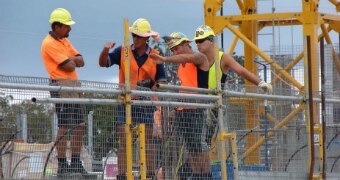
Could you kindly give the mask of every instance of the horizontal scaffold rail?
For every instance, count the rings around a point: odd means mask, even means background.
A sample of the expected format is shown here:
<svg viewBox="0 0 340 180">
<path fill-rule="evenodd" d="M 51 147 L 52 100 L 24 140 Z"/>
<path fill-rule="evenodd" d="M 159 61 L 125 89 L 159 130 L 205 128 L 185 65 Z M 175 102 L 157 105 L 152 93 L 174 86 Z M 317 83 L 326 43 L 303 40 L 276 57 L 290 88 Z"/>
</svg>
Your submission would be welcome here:
<svg viewBox="0 0 340 180">
<path fill-rule="evenodd" d="M 189 87 L 181 86 L 172 85 L 162 84 L 157 84 L 156 87 L 160 89 L 170 90 L 177 91 L 181 90 L 185 91 L 194 92 L 203 93 L 212 94 L 216 94 L 216 90 L 214 89 L 198 88 Z"/>
<path fill-rule="evenodd" d="M 40 103 L 52 103 L 77 104 L 87 104 L 106 105 L 120 105 L 124 104 L 124 100 L 118 99 L 103 99 L 81 98 L 38 98 L 34 97 L 30 100 L 33 102 Z M 131 100 L 131 106 L 135 105 L 156 106 L 163 106 L 180 107 L 184 107 L 205 108 L 215 108 L 215 105 L 211 103 L 212 104 L 196 103 L 179 102 L 169 101 L 153 101 Z"/>
<path fill-rule="evenodd" d="M 305 97 L 299 96 L 289 96 L 279 95 L 275 95 L 259 94 L 255 93 L 239 92 L 227 90 L 224 90 L 223 93 L 224 96 L 231 97 L 237 97 L 250 98 L 254 98 L 270 100 L 281 101 L 302 101 L 307 102 L 310 100 Z M 332 99 L 328 98 L 324 101 L 327 103 L 340 103 L 340 99 Z M 321 102 L 321 98 L 313 98 L 313 101 L 316 102 L 320 103 Z"/>
<path fill-rule="evenodd" d="M 123 95 L 125 92 L 125 90 L 113 89 L 90 88 L 80 87 L 56 86 L 42 85 L 23 84 L 11 83 L 5 83 L 1 82 L 0 85 L 1 88 L 21 89 L 30 90 L 43 90 L 47 91 L 68 92 L 76 92 L 95 93 L 99 93 L 117 95 Z M 187 93 L 179 93 L 163 92 L 145 91 L 131 90 L 131 95 L 134 95 L 150 97 L 152 96 L 157 97 L 181 98 L 190 99 L 198 99 L 201 101 L 216 101 L 218 98 L 218 96 L 214 95 L 193 94 Z"/>
<path fill-rule="evenodd" d="M 59 86 L 40 85 L 32 84 L 26 84 L 10 83 L 0 82 L 0 88 L 20 89 L 29 90 L 40 90 L 45 91 L 64 92 L 77 92 L 92 93 L 96 93 L 109 94 L 116 95 L 123 94 L 124 91 L 123 90 L 115 89 L 109 89 L 91 88 L 79 87 Z"/>
</svg>

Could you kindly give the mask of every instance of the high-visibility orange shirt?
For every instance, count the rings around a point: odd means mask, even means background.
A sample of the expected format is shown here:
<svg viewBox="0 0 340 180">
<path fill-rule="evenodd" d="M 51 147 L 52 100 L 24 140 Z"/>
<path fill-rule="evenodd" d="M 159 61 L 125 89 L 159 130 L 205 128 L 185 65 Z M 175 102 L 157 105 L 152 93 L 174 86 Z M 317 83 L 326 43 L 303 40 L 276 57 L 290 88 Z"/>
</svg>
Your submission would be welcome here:
<svg viewBox="0 0 340 180">
<path fill-rule="evenodd" d="M 137 81 L 142 80 L 151 79 L 149 78 L 155 79 L 156 77 L 157 67 L 156 69 L 156 64 L 148 55 L 148 57 L 144 64 L 140 67 L 139 67 L 131 49 L 130 47 L 130 56 L 129 54 L 130 60 L 130 83 L 134 85 L 137 85 Z M 125 71 L 124 52 L 123 47 L 121 53 L 121 57 L 120 65 L 119 78 L 119 83 L 121 84 L 125 84 Z M 158 54 L 160 53 L 156 50 L 151 48 L 150 54 Z"/>
<path fill-rule="evenodd" d="M 199 88 L 208 88 L 208 85 L 209 71 L 204 71 L 197 67 L 195 64 L 191 63 L 187 63 L 183 64 L 180 64 L 178 70 L 178 76 L 181 82 L 181 86 Z M 178 107 L 177 110 L 190 109 L 192 108 L 186 108 Z M 180 91 L 180 92 L 187 93 L 189 92 L 181 90 Z"/>
<path fill-rule="evenodd" d="M 204 71 L 197 67 L 195 64 L 191 63 L 186 63 L 184 64 L 180 64 L 178 70 L 178 76 L 181 82 L 181 86 L 191 87 L 198 88 L 208 88 L 208 85 L 209 71 Z"/>
<path fill-rule="evenodd" d="M 78 79 L 78 76 L 75 70 L 71 72 L 68 72 L 60 68 L 60 65 L 68 61 L 70 56 L 75 56 L 79 55 L 79 53 L 72 45 L 70 41 L 66 38 L 58 39 L 57 37 L 53 37 L 51 33 L 45 37 L 45 38 L 42 43 L 41 50 L 41 55 L 47 71 L 48 71 L 50 79 L 51 78 L 55 78 L 53 79 L 61 78 L 74 79 Z"/>
</svg>

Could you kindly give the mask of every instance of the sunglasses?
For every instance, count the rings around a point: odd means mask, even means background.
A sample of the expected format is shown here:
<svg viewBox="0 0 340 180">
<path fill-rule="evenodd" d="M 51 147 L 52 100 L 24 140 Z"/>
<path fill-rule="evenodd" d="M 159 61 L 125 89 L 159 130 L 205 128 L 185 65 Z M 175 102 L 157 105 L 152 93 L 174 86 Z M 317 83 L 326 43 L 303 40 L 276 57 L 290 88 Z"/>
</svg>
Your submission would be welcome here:
<svg viewBox="0 0 340 180">
<path fill-rule="evenodd" d="M 195 43 L 198 44 L 202 43 L 208 39 L 206 38 L 202 39 L 195 40 Z"/>
<path fill-rule="evenodd" d="M 135 34 L 132 34 L 132 37 L 135 38 L 144 38 L 141 36 L 139 36 Z"/>
</svg>

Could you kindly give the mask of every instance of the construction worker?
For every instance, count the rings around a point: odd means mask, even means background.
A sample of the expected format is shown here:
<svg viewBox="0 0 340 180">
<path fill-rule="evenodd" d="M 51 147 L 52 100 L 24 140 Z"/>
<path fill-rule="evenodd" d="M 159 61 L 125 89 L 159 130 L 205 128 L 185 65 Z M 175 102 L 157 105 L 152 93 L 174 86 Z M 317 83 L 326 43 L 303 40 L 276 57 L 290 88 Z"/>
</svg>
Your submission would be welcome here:
<svg viewBox="0 0 340 180">
<path fill-rule="evenodd" d="M 175 32 L 165 39 L 174 56 L 163 57 L 155 54 L 150 55 L 153 60 L 158 64 L 165 62 L 179 63 L 178 76 L 181 82 L 181 86 L 200 88 L 208 88 L 209 64 L 207 57 L 202 53 L 193 51 L 189 45 L 192 41 L 187 38 L 186 35 L 180 32 Z M 176 111 L 176 124 L 179 131 L 185 142 L 188 153 L 188 158 L 192 174 L 192 179 L 212 179 L 210 171 L 210 164 L 209 160 L 208 149 L 204 147 L 204 143 L 206 144 L 202 138 L 202 131 L 204 119 L 204 109 L 190 108 L 182 108 L 178 107 Z"/>
<path fill-rule="evenodd" d="M 213 89 L 216 88 L 216 81 L 215 60 L 215 56 L 214 41 L 215 33 L 210 27 L 206 25 L 201 25 L 203 26 L 198 27 L 195 32 L 195 36 L 194 40 L 197 45 L 199 51 L 207 56 L 209 63 L 210 70 L 209 71 L 209 88 Z M 221 82 L 224 83 L 226 78 L 227 73 L 229 68 L 236 72 L 240 76 L 244 77 L 247 80 L 261 88 L 265 92 L 272 93 L 272 86 L 268 83 L 262 81 L 256 76 L 242 66 L 228 54 L 220 51 L 219 54 L 220 67 L 221 67 L 220 71 L 222 76 Z"/>
<path fill-rule="evenodd" d="M 49 23 L 50 23 L 52 29 L 42 42 L 41 49 L 41 55 L 47 71 L 51 80 L 51 85 L 56 85 L 79 86 L 78 77 L 76 69 L 84 66 L 84 61 L 82 56 L 72 45 L 68 39 L 69 33 L 71 30 L 71 25 L 75 24 L 71 17 L 71 14 L 66 9 L 58 8 L 51 12 Z M 85 128 L 84 120 L 81 108 L 79 104 L 56 104 L 56 111 L 58 119 L 58 128 L 56 146 L 57 150 L 58 164 L 58 176 L 64 175 L 67 173 L 82 173 L 83 175 L 88 174 L 82 165 L 80 158 L 80 155 L 82 143 L 82 138 Z M 72 153 L 71 164 L 69 166 L 65 156 L 66 144 L 66 136 L 68 129 L 72 129 L 72 136 L 71 145 Z M 60 92 L 51 92 L 51 97 L 66 97 Z M 71 95 L 68 97 L 76 97 Z"/>
<path fill-rule="evenodd" d="M 216 54 L 214 44 L 215 33 L 210 27 L 206 25 L 202 25 L 197 28 L 195 32 L 195 36 L 193 40 L 194 40 L 200 52 L 205 54 L 209 61 L 209 89 L 215 89 L 217 85 L 216 78 L 215 55 Z M 230 68 L 240 76 L 244 77 L 247 80 L 256 85 L 264 91 L 270 94 L 272 93 L 272 86 L 268 83 L 262 81 L 256 76 L 239 64 L 233 57 L 226 53 L 219 51 L 218 56 L 219 56 L 221 79 L 221 83 L 224 83 L 226 79 L 228 70 Z M 218 131 L 214 130 L 216 127 L 216 122 L 210 122 L 205 125 L 207 132 L 207 138 L 212 140 L 211 144 L 216 144 L 217 142 L 215 137 Z M 207 110 L 207 121 L 212 121 L 212 119 L 217 119 L 217 111 L 211 110 Z M 209 123 L 211 127 L 207 127 Z M 216 155 L 215 157 L 211 159 L 216 159 Z M 211 126 L 213 123 L 215 126 Z"/>
<path fill-rule="evenodd" d="M 133 40 L 130 50 L 130 81 L 132 85 L 141 85 L 147 87 L 151 87 L 154 80 L 160 83 L 166 82 L 165 72 L 163 64 L 156 65 L 150 58 L 150 54 L 159 54 L 159 52 L 149 46 L 148 41 L 151 36 L 157 42 L 159 38 L 159 34 L 151 29 L 150 23 L 145 18 L 138 18 L 129 29 L 131 33 Z M 154 178 L 156 169 L 155 167 L 154 156 L 155 152 L 152 146 L 152 137 L 155 107 L 139 106 L 132 106 L 132 119 L 133 123 L 145 123 L 146 129 L 146 152 L 147 178 Z M 124 64 L 124 52 L 122 46 L 114 49 L 110 54 L 109 50 L 115 46 L 115 42 L 107 42 L 104 46 L 99 58 L 99 65 L 102 67 L 109 67 L 115 64 L 120 65 L 119 80 L 120 85 L 125 83 Z M 125 107 L 120 106 L 118 110 L 118 132 L 120 140 L 118 155 L 118 160 L 119 174 L 116 179 L 126 179 L 126 139 L 124 126 L 125 120 Z"/>
</svg>

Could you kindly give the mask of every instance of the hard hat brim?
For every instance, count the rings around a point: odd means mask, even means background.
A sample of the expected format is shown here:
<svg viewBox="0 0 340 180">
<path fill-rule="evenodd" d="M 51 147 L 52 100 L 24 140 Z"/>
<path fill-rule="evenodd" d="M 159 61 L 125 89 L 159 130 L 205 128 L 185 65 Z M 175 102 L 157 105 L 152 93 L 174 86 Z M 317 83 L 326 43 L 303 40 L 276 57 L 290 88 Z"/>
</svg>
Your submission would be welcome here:
<svg viewBox="0 0 340 180">
<path fill-rule="evenodd" d="M 192 41 L 193 41 L 204 39 L 208 37 L 195 37 Z"/>
<path fill-rule="evenodd" d="M 61 24 L 69 25 L 73 25 L 77 22 L 75 22 L 71 20 L 71 21 L 63 23 Z"/>
<path fill-rule="evenodd" d="M 55 22 L 58 22 L 65 25 L 73 25 L 77 22 L 75 22 L 71 20 L 71 21 L 66 22 L 54 21 L 49 21 L 51 25 L 52 24 Z"/>
<path fill-rule="evenodd" d="M 131 27 L 129 28 L 129 32 L 130 32 L 139 36 L 144 37 L 157 36 L 158 34 L 159 33 L 154 31 L 146 32 L 141 32 L 133 31 Z"/>
<path fill-rule="evenodd" d="M 190 40 L 187 38 L 181 38 L 181 39 L 175 42 L 169 46 L 168 45 L 168 49 L 171 49 L 177 46 L 183 42 L 188 42 L 189 44 L 193 41 L 191 40 Z"/>
</svg>

